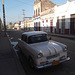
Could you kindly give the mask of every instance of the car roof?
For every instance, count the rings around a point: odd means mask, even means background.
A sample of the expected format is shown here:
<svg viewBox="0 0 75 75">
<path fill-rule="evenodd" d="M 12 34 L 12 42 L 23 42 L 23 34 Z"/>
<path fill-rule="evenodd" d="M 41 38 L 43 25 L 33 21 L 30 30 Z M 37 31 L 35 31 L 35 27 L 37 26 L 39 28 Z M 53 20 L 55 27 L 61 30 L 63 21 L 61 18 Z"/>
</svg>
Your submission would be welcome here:
<svg viewBox="0 0 75 75">
<path fill-rule="evenodd" d="M 30 32 L 25 32 L 21 35 L 25 35 L 29 36 L 42 34 L 48 34 L 46 32 L 40 31 L 32 31 Z"/>
</svg>

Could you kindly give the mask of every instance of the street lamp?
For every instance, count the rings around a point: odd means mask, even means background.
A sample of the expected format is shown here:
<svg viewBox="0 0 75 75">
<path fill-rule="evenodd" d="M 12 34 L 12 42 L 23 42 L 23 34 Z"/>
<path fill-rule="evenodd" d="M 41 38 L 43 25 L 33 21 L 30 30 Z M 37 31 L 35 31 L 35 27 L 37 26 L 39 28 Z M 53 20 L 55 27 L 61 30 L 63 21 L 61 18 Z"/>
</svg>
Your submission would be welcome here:
<svg viewBox="0 0 75 75">
<path fill-rule="evenodd" d="M 4 0 L 2 0 L 3 10 L 3 18 L 4 30 L 6 33 L 6 26 L 5 15 L 5 11 L 4 4 Z"/>
</svg>

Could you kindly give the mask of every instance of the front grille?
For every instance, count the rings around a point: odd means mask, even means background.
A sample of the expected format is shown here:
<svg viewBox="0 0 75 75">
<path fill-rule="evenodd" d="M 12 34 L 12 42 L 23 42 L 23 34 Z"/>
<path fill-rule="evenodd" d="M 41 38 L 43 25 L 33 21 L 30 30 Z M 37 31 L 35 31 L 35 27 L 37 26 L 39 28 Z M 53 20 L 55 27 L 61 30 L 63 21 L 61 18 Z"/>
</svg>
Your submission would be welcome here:
<svg viewBox="0 0 75 75">
<path fill-rule="evenodd" d="M 55 54 L 57 55 L 48 56 L 45 58 L 50 59 L 55 58 L 59 56 L 61 54 Z"/>
</svg>

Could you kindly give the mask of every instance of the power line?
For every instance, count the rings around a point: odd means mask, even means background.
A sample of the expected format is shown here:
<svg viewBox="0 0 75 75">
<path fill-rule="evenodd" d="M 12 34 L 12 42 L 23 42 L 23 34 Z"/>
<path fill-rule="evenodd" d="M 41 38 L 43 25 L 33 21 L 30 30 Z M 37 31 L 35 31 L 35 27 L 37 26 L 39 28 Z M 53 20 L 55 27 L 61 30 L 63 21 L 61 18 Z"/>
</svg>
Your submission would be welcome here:
<svg viewBox="0 0 75 75">
<path fill-rule="evenodd" d="M 25 10 L 23 8 L 22 12 L 23 10 L 23 17 L 24 29 L 25 31 Z"/>
<path fill-rule="evenodd" d="M 12 8 L 16 7 L 16 8 L 20 6 L 26 5 L 29 6 L 34 6 L 29 4 L 28 4 L 22 1 L 18 0 L 19 2 L 24 3 L 13 7 L 9 7 Z"/>
<path fill-rule="evenodd" d="M 35 1 L 36 0 L 31 1 L 33 0 L 30 1 L 28 0 L 24 0 L 30 3 Z M 22 2 L 23 2 L 23 1 L 22 0 Z"/>
<path fill-rule="evenodd" d="M 23 21 L 25 21 L 25 10 L 23 8 Z"/>
</svg>

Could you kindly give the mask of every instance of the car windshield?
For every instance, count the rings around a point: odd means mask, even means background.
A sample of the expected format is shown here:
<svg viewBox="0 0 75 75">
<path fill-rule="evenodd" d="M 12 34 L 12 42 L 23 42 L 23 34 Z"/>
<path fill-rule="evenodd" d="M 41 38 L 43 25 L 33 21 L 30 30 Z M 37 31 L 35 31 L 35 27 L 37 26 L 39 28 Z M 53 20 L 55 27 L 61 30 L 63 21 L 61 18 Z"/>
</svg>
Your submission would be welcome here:
<svg viewBox="0 0 75 75">
<path fill-rule="evenodd" d="M 40 35 L 35 35 L 31 36 L 28 38 L 28 42 L 29 44 L 42 42 L 47 41 L 48 41 L 47 36 L 47 34 L 42 34 Z"/>
</svg>

